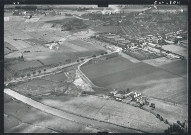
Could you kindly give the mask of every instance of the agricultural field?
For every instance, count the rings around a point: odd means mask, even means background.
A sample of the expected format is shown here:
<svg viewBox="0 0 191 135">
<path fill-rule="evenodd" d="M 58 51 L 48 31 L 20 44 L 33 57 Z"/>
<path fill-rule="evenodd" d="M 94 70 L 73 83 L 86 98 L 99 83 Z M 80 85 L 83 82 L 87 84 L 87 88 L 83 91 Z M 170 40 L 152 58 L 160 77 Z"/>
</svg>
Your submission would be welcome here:
<svg viewBox="0 0 191 135">
<path fill-rule="evenodd" d="M 60 73 L 54 75 L 51 75 L 43 77 L 44 80 L 47 80 L 55 82 L 61 82 L 59 83 L 64 82 L 68 79 L 67 78 L 66 73 L 64 72 Z"/>
<path fill-rule="evenodd" d="M 64 20 L 70 21 L 74 19 L 74 17 L 59 16 L 55 16 L 51 18 L 43 16 L 38 21 L 34 22 L 26 22 L 22 20 L 25 18 L 19 17 L 12 17 L 5 25 L 5 46 L 4 50 L 5 54 L 5 61 L 9 64 L 11 60 L 15 59 L 15 61 L 11 64 L 9 68 L 15 71 L 19 71 L 31 68 L 60 64 L 66 64 L 68 59 L 72 62 L 76 61 L 79 57 L 92 56 L 93 54 L 97 55 L 104 51 L 104 47 L 100 48 L 88 43 L 84 41 L 79 40 L 79 41 L 71 38 L 68 37 L 76 37 L 74 33 L 79 33 L 77 36 L 81 36 L 78 30 L 76 31 L 61 31 L 61 26 L 56 25 L 62 24 Z M 60 42 L 57 47 L 52 49 L 47 46 L 52 42 L 59 41 L 64 38 L 68 41 Z M 16 62 L 17 60 L 22 54 L 25 60 L 22 62 Z M 17 18 L 23 18 L 20 20 Z M 82 32 L 81 35 L 85 35 Z M 26 53 L 24 52 L 29 51 Z"/>
<path fill-rule="evenodd" d="M 33 68 L 42 66 L 42 64 L 38 61 L 25 61 L 27 62 L 24 61 L 20 62 L 16 64 L 10 66 L 8 67 L 14 71 L 17 71 L 29 68 Z"/>
<path fill-rule="evenodd" d="M 9 43 L 8 42 L 4 42 L 4 48 L 6 48 L 12 51 L 17 51 L 18 49 Z"/>
<path fill-rule="evenodd" d="M 162 133 L 164 129 L 165 129 L 169 126 L 159 120 L 153 115 L 148 112 L 144 111 L 139 108 L 134 107 L 130 105 L 118 102 L 112 100 L 108 100 L 94 96 L 89 96 L 77 97 L 69 98 L 66 96 L 61 96 L 57 98 L 53 96 L 49 96 L 41 99 L 40 102 L 43 102 L 42 103 L 62 110 L 66 110 L 89 118 L 93 118 L 107 122 L 112 123 L 114 123 L 122 126 L 129 127 L 135 129 L 141 130 L 142 131 L 151 133 L 156 132 Z M 133 115 L 136 113 L 138 115 Z"/>
<path fill-rule="evenodd" d="M 185 122 L 183 121 L 188 120 L 188 110 L 187 105 L 183 105 L 175 104 L 159 100 L 155 99 L 149 99 L 149 102 L 151 102 L 155 104 L 156 105 L 156 109 L 152 111 L 155 112 L 153 113 L 159 114 L 165 119 L 166 119 L 171 123 L 176 123 L 177 121 L 178 120 L 182 122 Z"/>
<path fill-rule="evenodd" d="M 151 66 L 142 62 L 137 63 L 133 63 L 130 61 L 126 59 L 121 57 L 118 57 L 98 63 L 85 66 L 80 69 L 87 75 L 87 77 L 91 79 L 94 84 L 101 87 L 105 87 L 111 89 L 118 88 L 125 89 L 129 88 L 133 91 L 140 92 L 146 95 L 147 96 L 149 96 L 161 99 L 169 100 L 173 102 L 182 103 L 187 103 L 187 79 L 182 77 L 167 70 Z M 176 72 L 183 73 L 182 68 L 175 68 Z M 177 98 L 177 95 L 181 95 L 181 97 Z M 179 63 L 180 66 L 184 66 L 182 65 Z"/>
<path fill-rule="evenodd" d="M 55 116 L 38 110 L 32 107 L 13 99 L 9 96 L 5 94 L 4 95 L 4 132 L 7 133 L 56 133 L 72 133 L 70 132 L 87 133 L 95 132 L 99 131 L 98 129 L 81 124 L 77 123 L 64 119 Z"/>
<path fill-rule="evenodd" d="M 68 68 L 64 70 L 59 72 L 60 73 L 54 73 L 38 78 L 37 78 L 16 84 L 11 86 L 12 89 L 26 96 L 28 96 L 35 99 L 36 100 L 38 100 L 42 97 L 40 96 L 53 95 L 60 96 L 64 94 L 71 95 L 76 95 L 74 96 L 80 95 L 83 90 L 81 87 L 77 87 L 81 84 L 77 83 L 78 84 L 72 83 L 79 81 L 79 77 L 76 77 L 76 71 L 72 68 Z M 83 85 L 82 83 L 81 85 Z M 88 89 L 87 90 L 88 92 Z"/>
<path fill-rule="evenodd" d="M 12 51 L 10 49 L 4 48 L 4 55 L 6 55 L 10 53 Z"/>
<path fill-rule="evenodd" d="M 145 51 L 136 48 L 135 46 L 144 47 L 149 43 L 163 44 L 163 39 L 173 40 L 179 36 L 186 40 L 187 29 L 185 19 L 187 10 L 182 9 L 173 15 L 160 13 L 157 18 L 155 11 L 160 11 L 161 6 L 155 5 L 154 7 L 149 5 L 137 6 L 136 5 L 112 6 L 108 8 L 88 8 L 86 6 L 78 7 L 80 5 L 63 7 L 57 5 L 53 6 L 49 5 L 45 6 L 36 6 L 5 8 L 4 29 L 4 113 L 4 129 L 5 133 L 69 133 L 73 132 L 80 133 L 95 133 L 99 131 L 103 131 L 125 133 L 164 133 L 165 129 L 168 129 L 170 124 L 177 123 L 177 119 L 182 122 L 188 119 L 187 68 L 187 60 L 171 59 L 160 53 L 155 49 L 156 52 Z M 164 44 L 162 48 L 178 54 L 187 57 L 187 49 L 179 46 L 177 42 L 174 46 Z M 124 95 L 119 94 L 122 90 L 127 92 L 136 92 L 141 94 L 149 103 L 138 98 L 132 96 L 133 101 L 129 103 L 124 102 Z M 114 34 L 119 36 L 113 36 L 117 46 L 122 48 L 114 47 L 114 41 L 108 42 L 102 42 L 99 37 L 108 35 L 112 36 Z M 117 89 L 121 90 L 118 95 L 109 93 Z M 165 119 L 156 118 L 159 113 Z M 25 11 L 26 8 L 32 8 L 31 11 Z M 127 50 L 127 46 L 134 48 Z M 168 125 L 164 120 L 168 118 Z M 129 96 L 125 100 L 130 100 Z M 165 35 L 169 35 L 170 39 Z"/>
<path fill-rule="evenodd" d="M 36 96 L 44 94 L 53 92 L 54 91 L 57 86 L 58 88 L 59 83 L 53 82 L 48 80 L 40 79 L 35 79 L 24 83 L 18 84 L 13 88 L 16 91 L 24 95 Z"/>
<path fill-rule="evenodd" d="M 17 40 L 9 38 L 4 38 L 6 39 L 4 40 L 13 46 L 18 50 L 19 50 L 30 47 L 30 45 L 19 39 L 20 40 Z"/>
<path fill-rule="evenodd" d="M 47 42 L 41 39 L 40 41 L 40 39 L 30 38 L 31 39 L 26 39 L 23 41 L 30 43 L 32 45 L 41 45 L 46 43 Z"/>
<path fill-rule="evenodd" d="M 165 50 L 167 50 L 175 53 L 181 55 L 185 57 L 188 57 L 188 54 L 186 53 L 188 53 L 186 48 L 180 47 L 181 46 L 171 45 L 164 45 L 162 48 Z"/>
<path fill-rule="evenodd" d="M 142 62 L 149 64 L 153 66 L 157 66 L 155 67 L 161 66 L 166 64 L 171 63 L 175 61 L 177 61 L 177 59 L 170 59 L 166 57 L 162 57 L 154 59 L 142 60 Z"/>
<path fill-rule="evenodd" d="M 95 26 L 97 27 L 93 28 L 93 30 L 98 32 L 102 32 L 105 33 L 103 32 L 111 33 L 115 33 L 119 31 L 119 26 Z"/>
<path fill-rule="evenodd" d="M 73 40 L 69 41 L 69 42 L 75 45 L 77 45 L 87 49 L 91 51 L 104 50 L 105 50 L 105 49 L 98 46 L 94 44 L 89 43 L 85 41 L 79 40 Z M 100 48 L 101 48 L 101 49 L 100 50 Z"/>
<path fill-rule="evenodd" d="M 185 60 L 177 60 L 175 61 L 174 61 L 170 63 L 169 63 L 159 66 L 159 68 L 161 68 L 169 72 L 176 74 L 185 78 L 187 78 L 187 61 Z"/>
<path fill-rule="evenodd" d="M 139 60 L 152 59 L 163 57 L 163 55 L 158 53 L 152 53 L 144 51 L 140 49 L 139 50 L 137 49 L 138 50 L 129 49 L 125 51 L 126 54 L 131 56 Z"/>
</svg>

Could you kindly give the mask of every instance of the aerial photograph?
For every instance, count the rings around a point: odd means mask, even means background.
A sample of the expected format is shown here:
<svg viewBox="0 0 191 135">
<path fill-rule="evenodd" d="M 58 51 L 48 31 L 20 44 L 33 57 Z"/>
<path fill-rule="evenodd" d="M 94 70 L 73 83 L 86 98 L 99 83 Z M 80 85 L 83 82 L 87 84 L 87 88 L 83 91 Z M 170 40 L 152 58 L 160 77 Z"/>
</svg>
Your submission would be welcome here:
<svg viewBox="0 0 191 135">
<path fill-rule="evenodd" d="M 98 5 L 4 5 L 4 133 L 95 133 L 99 132 L 118 133 L 188 133 L 188 92 L 187 88 L 188 38 L 188 7 L 184 5 L 148 5 L 110 5 L 107 7 L 98 7 Z"/>
</svg>

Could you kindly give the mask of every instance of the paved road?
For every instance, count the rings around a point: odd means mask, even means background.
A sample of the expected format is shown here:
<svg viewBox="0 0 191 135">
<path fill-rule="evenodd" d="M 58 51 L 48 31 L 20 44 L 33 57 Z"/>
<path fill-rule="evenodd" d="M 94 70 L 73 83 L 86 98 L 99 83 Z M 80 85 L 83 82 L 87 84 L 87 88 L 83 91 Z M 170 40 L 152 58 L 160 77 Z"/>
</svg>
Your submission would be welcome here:
<svg viewBox="0 0 191 135">
<path fill-rule="evenodd" d="M 4 93 L 8 94 L 10 96 L 14 97 L 14 98 L 35 108 L 45 112 L 62 118 L 82 124 L 87 125 L 94 126 L 92 127 L 104 129 L 109 129 L 109 131 L 125 133 L 125 132 L 130 133 L 141 133 L 141 131 L 132 129 L 130 128 L 124 127 L 110 123 L 102 121 L 99 121 L 95 119 L 82 116 L 65 111 L 54 108 L 41 103 L 31 99 L 14 91 L 10 89 L 4 89 Z"/>
</svg>

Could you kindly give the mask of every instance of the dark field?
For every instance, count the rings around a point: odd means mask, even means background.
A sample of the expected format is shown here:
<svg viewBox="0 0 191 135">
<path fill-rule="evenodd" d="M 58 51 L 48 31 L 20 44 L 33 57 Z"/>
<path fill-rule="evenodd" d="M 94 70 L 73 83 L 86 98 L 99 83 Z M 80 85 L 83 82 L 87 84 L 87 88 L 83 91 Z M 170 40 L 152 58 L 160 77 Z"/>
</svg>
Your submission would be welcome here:
<svg viewBox="0 0 191 135">
<path fill-rule="evenodd" d="M 164 70 L 141 62 L 137 63 L 133 63 L 126 59 L 124 58 L 118 57 L 103 62 L 85 66 L 81 68 L 84 73 L 91 79 L 94 84 L 100 86 L 108 88 L 120 88 L 125 89 L 129 88 L 133 91 L 141 92 L 142 93 L 148 96 L 149 96 L 174 102 L 181 103 L 186 103 L 187 99 L 187 91 L 186 87 L 187 85 L 187 81 L 185 78 L 181 77 L 180 76 L 173 73 L 173 67 L 170 72 Z M 181 70 L 185 67 L 179 63 L 180 65 L 178 66 L 182 67 L 183 68 L 176 68 L 174 72 L 182 73 L 184 74 L 185 73 Z"/>
<path fill-rule="evenodd" d="M 33 68 L 42 66 L 42 64 L 40 62 L 36 61 L 23 61 L 21 62 L 20 62 L 14 65 L 11 65 L 10 68 L 15 71 L 17 71 L 29 68 Z"/>
<path fill-rule="evenodd" d="M 167 64 L 160 66 L 160 68 L 161 68 L 172 73 L 179 75 L 183 77 L 186 77 L 187 75 L 187 62 L 184 60 L 180 60 Z"/>
</svg>

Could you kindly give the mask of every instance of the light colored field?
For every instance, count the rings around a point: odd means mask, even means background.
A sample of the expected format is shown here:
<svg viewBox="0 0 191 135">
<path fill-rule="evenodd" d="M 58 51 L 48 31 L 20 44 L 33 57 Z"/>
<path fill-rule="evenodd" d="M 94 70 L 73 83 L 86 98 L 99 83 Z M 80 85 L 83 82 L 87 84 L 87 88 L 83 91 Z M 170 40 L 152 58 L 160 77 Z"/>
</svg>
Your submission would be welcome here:
<svg viewBox="0 0 191 135">
<path fill-rule="evenodd" d="M 7 22 L 5 23 L 4 24 L 4 29 L 5 39 L 9 37 L 9 38 L 14 39 L 27 39 L 31 37 L 27 34 L 29 33 L 24 32 L 24 30 L 26 26 L 24 23 L 20 22 Z"/>
<path fill-rule="evenodd" d="M 68 47 L 72 49 L 80 52 L 87 51 L 89 50 L 85 48 L 74 44 L 67 42 L 65 42 L 61 45 Z"/>
<path fill-rule="evenodd" d="M 139 133 L 142 131 L 138 131 L 136 130 L 123 127 L 109 123 L 104 122 L 89 118 L 74 114 L 71 112 L 69 112 L 54 108 L 41 103 L 33 100 L 27 97 L 20 94 L 9 89 L 4 89 L 4 92 L 8 94 L 13 97 L 14 97 L 20 101 L 21 101 L 32 106 L 32 107 L 37 108 L 37 109 L 48 113 L 62 118 L 71 121 L 84 125 L 90 127 L 88 126 L 95 128 L 99 130 L 105 130 L 109 132 L 114 130 L 112 129 L 115 129 L 114 132 L 117 131 L 124 131 L 124 130 L 129 133 Z M 28 116 L 31 118 L 33 117 Z"/>
<path fill-rule="evenodd" d="M 24 22 L 26 19 L 24 17 L 20 16 L 9 16 L 9 21 L 16 22 Z"/>
<path fill-rule="evenodd" d="M 5 55 L 11 52 L 9 49 L 5 48 L 4 49 L 4 55 Z"/>
<path fill-rule="evenodd" d="M 179 46 L 173 45 L 166 45 L 162 46 L 163 49 L 168 50 L 174 52 L 183 50 L 187 50 L 186 49 Z"/>
<path fill-rule="evenodd" d="M 152 111 L 156 113 L 156 114 L 160 114 L 163 118 L 168 120 L 171 123 L 176 123 L 178 120 L 182 122 L 186 120 L 188 121 L 188 109 L 186 104 L 186 106 L 184 105 L 180 105 L 167 103 L 156 99 L 149 99 L 150 101 L 151 102 L 155 104 L 156 106 L 155 110 Z"/>
<path fill-rule="evenodd" d="M 36 22 L 40 20 L 40 18 L 33 18 L 29 19 L 26 19 L 25 22 Z"/>
<path fill-rule="evenodd" d="M 4 132 L 7 133 L 51 133 L 55 131 L 65 133 L 69 133 L 74 132 L 78 133 L 87 132 L 92 133 L 90 132 L 95 132 L 100 131 L 91 127 L 87 127 L 81 124 L 80 124 L 63 119 L 60 118 L 40 111 L 25 104 L 21 103 L 17 101 L 13 101 L 15 102 L 4 103 L 4 113 L 6 116 L 4 115 Z M 28 123 L 30 124 L 25 124 Z"/>
<path fill-rule="evenodd" d="M 45 21 L 62 20 L 67 18 L 71 18 L 70 16 L 51 16 L 51 17 L 46 17 L 46 16 L 43 16 L 41 17 L 40 21 L 45 22 Z M 72 18 L 73 18 L 73 17 Z"/>
<path fill-rule="evenodd" d="M 176 61 L 176 59 L 172 60 L 165 57 L 160 57 L 162 58 L 150 59 L 146 60 L 142 60 L 142 62 L 149 64 L 153 66 L 157 66 L 156 67 L 166 64 L 170 63 L 174 61 Z"/>
<path fill-rule="evenodd" d="M 21 40 L 14 40 L 10 38 L 6 37 L 5 40 L 7 42 L 19 50 L 30 47 L 30 45 L 25 42 Z"/>
<path fill-rule="evenodd" d="M 115 101 L 102 99 L 95 96 L 77 97 L 72 98 L 67 100 L 67 101 L 63 99 L 66 97 L 62 96 L 64 97 L 57 97 L 59 98 L 52 97 L 46 98 L 41 100 L 42 103 L 55 107 L 60 109 L 74 112 L 83 116 L 94 118 L 100 120 L 117 124 L 141 130 L 147 132 L 151 132 L 153 133 L 160 132 L 162 133 L 168 126 L 159 120 L 153 115 L 148 112 L 142 110 L 138 108 L 122 103 Z"/>
<path fill-rule="evenodd" d="M 140 62 L 140 61 L 124 53 L 120 53 L 121 56 L 129 60 L 134 63 L 136 63 Z"/>
<path fill-rule="evenodd" d="M 17 48 L 7 42 L 4 42 L 4 49 L 5 47 L 15 51 L 18 50 Z"/>
<path fill-rule="evenodd" d="M 175 53 L 176 53 L 183 56 L 187 57 L 187 49 L 179 46 L 173 45 L 165 45 L 161 47 L 164 49 Z"/>
</svg>

